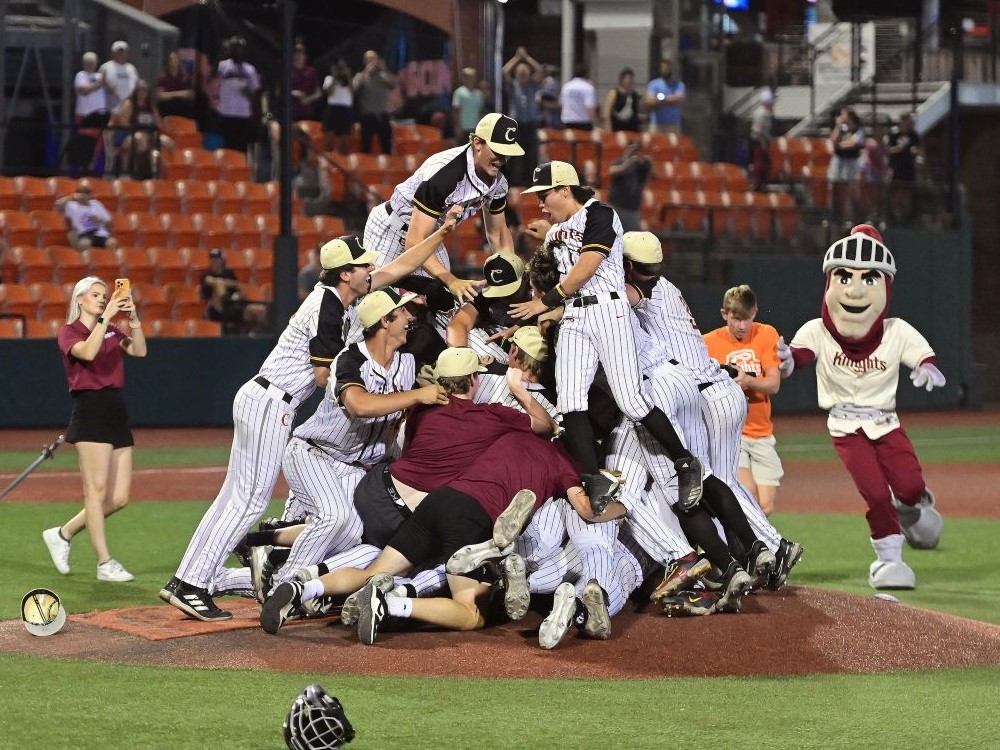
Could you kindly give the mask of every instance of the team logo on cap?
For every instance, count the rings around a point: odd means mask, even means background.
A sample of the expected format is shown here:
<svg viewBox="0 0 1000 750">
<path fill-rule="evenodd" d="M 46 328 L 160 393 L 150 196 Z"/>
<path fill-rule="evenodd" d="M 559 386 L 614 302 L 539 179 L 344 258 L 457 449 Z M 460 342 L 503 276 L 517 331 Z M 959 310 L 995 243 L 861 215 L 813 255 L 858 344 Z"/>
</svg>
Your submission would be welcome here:
<svg viewBox="0 0 1000 750">
<path fill-rule="evenodd" d="M 505 133 L 505 140 L 509 143 L 513 143 L 515 140 L 516 126 L 512 127 L 508 127 Z"/>
</svg>

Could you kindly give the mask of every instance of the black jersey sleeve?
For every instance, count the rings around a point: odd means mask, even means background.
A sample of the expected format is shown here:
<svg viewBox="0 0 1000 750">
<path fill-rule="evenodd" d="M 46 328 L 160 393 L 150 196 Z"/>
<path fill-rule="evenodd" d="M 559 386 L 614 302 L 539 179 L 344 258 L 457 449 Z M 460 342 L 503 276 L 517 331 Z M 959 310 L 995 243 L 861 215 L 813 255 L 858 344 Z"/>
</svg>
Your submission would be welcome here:
<svg viewBox="0 0 1000 750">
<path fill-rule="evenodd" d="M 466 152 L 464 149 L 453 159 L 435 172 L 417 187 L 412 202 L 414 208 L 434 218 L 440 218 L 449 204 L 448 199 L 455 191 L 460 182 L 465 178 L 466 166 Z"/>
<path fill-rule="evenodd" d="M 362 373 L 362 368 L 367 360 L 356 345 L 351 345 L 336 358 L 336 377 L 335 394 L 338 402 L 342 402 L 342 394 L 348 388 L 357 386 L 367 390 Z"/>
<path fill-rule="evenodd" d="M 616 239 L 616 233 L 614 227 L 614 210 L 609 206 L 602 203 L 594 203 L 587 207 L 587 215 L 581 245 L 580 252 L 595 251 L 607 256 L 609 255 Z"/>
<path fill-rule="evenodd" d="M 330 367 L 334 359 L 344 347 L 344 308 L 338 297 L 331 290 L 326 290 L 320 304 L 318 316 L 316 333 L 309 342 L 310 358 L 311 364 L 316 367 Z"/>
</svg>

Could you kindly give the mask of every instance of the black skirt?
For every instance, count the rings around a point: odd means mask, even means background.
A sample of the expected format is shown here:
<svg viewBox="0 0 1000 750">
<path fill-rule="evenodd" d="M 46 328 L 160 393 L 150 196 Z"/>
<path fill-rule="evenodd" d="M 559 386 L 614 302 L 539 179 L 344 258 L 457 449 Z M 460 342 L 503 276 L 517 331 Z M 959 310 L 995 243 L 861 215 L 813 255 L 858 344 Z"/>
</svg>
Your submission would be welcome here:
<svg viewBox="0 0 1000 750">
<path fill-rule="evenodd" d="M 66 434 L 66 442 L 71 443 L 85 442 L 110 443 L 115 449 L 134 446 L 134 440 L 128 424 L 126 407 L 121 390 L 116 388 L 80 391 L 73 393 L 74 404 Z"/>
</svg>

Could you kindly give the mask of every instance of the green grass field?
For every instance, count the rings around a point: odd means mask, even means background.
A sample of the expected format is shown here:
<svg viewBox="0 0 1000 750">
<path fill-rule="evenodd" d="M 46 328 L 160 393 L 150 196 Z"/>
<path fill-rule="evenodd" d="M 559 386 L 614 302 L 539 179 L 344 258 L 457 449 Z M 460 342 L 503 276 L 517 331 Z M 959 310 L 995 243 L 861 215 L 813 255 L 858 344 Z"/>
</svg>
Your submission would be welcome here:
<svg viewBox="0 0 1000 750">
<path fill-rule="evenodd" d="M 0 748 L 281 748 L 280 724 L 293 698 L 307 684 L 318 681 L 343 701 L 359 735 L 350 748 L 692 748 L 697 747 L 907 750 L 1000 747 L 1000 668 L 918 671 L 870 676 L 828 675 L 788 678 L 605 681 L 389 678 L 321 673 L 303 674 L 229 670 L 192 670 L 60 661 L 0 653 Z M 136 576 L 136 583 L 121 585 L 98 584 L 93 575 L 95 560 L 84 536 L 73 545 L 73 576 L 61 577 L 51 567 L 39 531 L 62 521 L 79 507 L 70 503 L 0 505 L 5 540 L 0 550 L 0 618 L 15 618 L 22 593 L 38 585 L 54 588 L 73 612 L 157 603 L 156 591 L 168 579 L 206 505 L 202 502 L 151 502 L 136 504 L 108 521 L 113 552 Z M 898 597 L 908 604 L 1000 625 L 1000 582 L 991 546 L 1000 535 L 999 520 L 949 518 L 939 551 L 906 553 L 921 586 Z M 773 519 L 786 536 L 803 541 L 807 553 L 793 575 L 794 583 L 872 596 L 864 576 L 872 556 L 862 515 L 780 514 Z M 998 431 L 953 428 L 910 431 L 923 461 L 998 462 Z M 195 447 L 176 451 L 137 451 L 137 467 L 225 464 L 227 449 Z M 836 460 L 826 436 L 795 435 L 780 443 L 788 469 L 801 460 Z M 0 460 L 0 471 L 18 471 L 38 453 L 7 453 Z M 72 451 L 66 451 L 45 468 L 73 470 Z M 733 642 L 719 648 L 754 648 Z"/>
</svg>

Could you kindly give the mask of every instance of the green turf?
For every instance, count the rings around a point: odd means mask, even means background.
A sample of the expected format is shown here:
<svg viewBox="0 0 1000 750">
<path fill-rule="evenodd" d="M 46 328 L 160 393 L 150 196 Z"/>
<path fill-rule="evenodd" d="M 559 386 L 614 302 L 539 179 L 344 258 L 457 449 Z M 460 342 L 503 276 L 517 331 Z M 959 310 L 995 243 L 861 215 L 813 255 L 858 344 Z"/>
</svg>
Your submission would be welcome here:
<svg viewBox="0 0 1000 750">
<path fill-rule="evenodd" d="M 342 701 L 358 733 L 349 749 L 540 748 L 544 750 L 594 748 L 738 748 L 821 750 L 995 748 L 1000 726 L 996 709 L 1000 669 L 986 668 L 864 676 L 835 675 L 772 679 L 578 681 L 392 678 L 218 670 L 209 671 L 50 661 L 0 654 L 0 725 L 4 728 L 0 746 L 16 748 L 185 748 L 214 750 L 282 747 L 280 724 L 296 694 L 308 683 L 319 682 Z M 40 693 L 44 693 L 44 711 L 40 711 Z"/>
<path fill-rule="evenodd" d="M 135 469 L 181 467 L 224 466 L 228 464 L 230 447 L 217 445 L 174 448 L 145 449 L 140 445 L 133 450 L 133 463 Z M 59 471 L 78 471 L 77 455 L 74 446 L 61 446 L 52 458 L 42 463 L 36 471 L 40 472 Z M 0 454 L 0 473 L 18 473 L 32 463 L 42 453 L 40 448 L 36 451 L 6 451 Z"/>
</svg>

